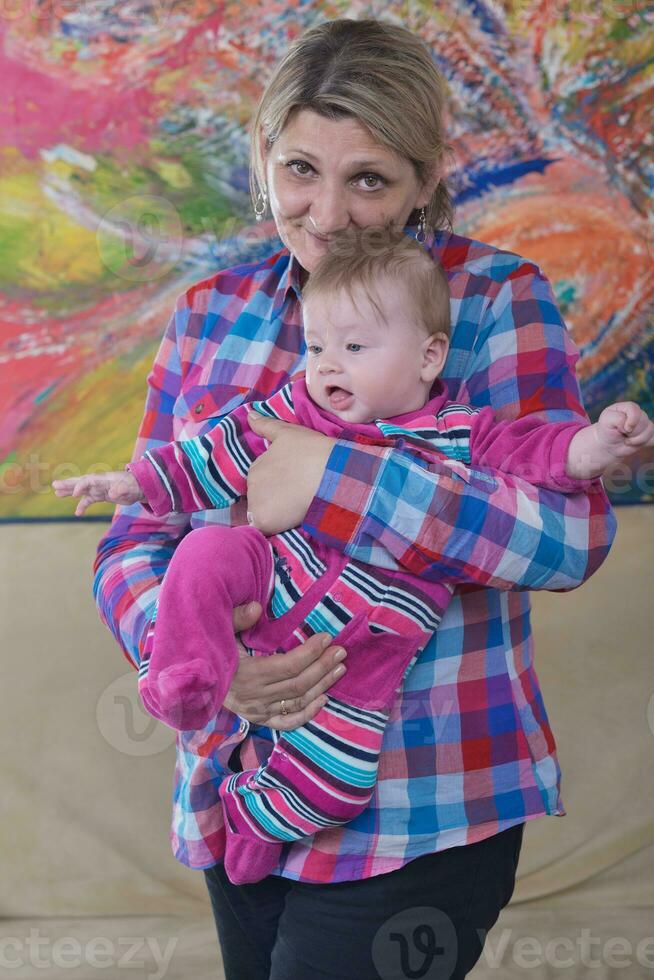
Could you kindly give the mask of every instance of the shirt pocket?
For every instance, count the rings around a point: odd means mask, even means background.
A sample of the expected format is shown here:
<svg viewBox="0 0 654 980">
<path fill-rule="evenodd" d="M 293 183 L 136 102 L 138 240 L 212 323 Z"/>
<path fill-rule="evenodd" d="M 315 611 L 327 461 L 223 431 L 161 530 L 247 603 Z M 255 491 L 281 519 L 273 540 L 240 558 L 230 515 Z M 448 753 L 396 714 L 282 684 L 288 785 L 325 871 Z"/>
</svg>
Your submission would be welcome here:
<svg viewBox="0 0 654 980">
<path fill-rule="evenodd" d="M 246 387 L 229 384 L 219 384 L 210 386 L 196 385 L 183 390 L 175 403 L 174 410 L 175 424 L 175 440 L 192 438 L 211 428 L 222 418 L 244 403 L 250 394 L 250 390 Z"/>
</svg>

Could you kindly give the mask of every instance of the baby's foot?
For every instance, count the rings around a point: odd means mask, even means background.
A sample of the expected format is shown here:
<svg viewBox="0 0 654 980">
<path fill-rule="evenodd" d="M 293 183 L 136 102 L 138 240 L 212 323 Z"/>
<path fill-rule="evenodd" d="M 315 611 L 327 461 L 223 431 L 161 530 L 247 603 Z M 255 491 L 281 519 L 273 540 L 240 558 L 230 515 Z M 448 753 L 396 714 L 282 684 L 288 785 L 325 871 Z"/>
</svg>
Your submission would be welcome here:
<svg viewBox="0 0 654 980">
<path fill-rule="evenodd" d="M 180 730 L 201 729 L 214 717 L 220 706 L 217 702 L 216 693 L 220 680 L 206 660 L 195 659 L 186 663 L 170 665 L 154 675 L 151 669 L 140 686 L 140 693 L 144 704 L 151 713 L 171 727 Z"/>
<path fill-rule="evenodd" d="M 248 787 L 253 775 L 248 772 L 242 772 L 224 780 L 219 787 L 219 792 L 223 805 L 226 829 L 225 871 L 233 884 L 242 884 L 258 882 L 270 874 L 278 865 L 283 844 L 268 837 L 262 837 L 263 831 L 254 829 L 250 821 L 246 819 L 236 799 L 238 787 Z"/>
<path fill-rule="evenodd" d="M 282 845 L 277 843 L 269 844 L 262 841 L 249 840 L 244 838 L 232 835 L 227 831 L 226 848 L 224 864 L 228 878 L 234 884 L 254 883 L 260 881 L 269 875 L 278 866 Z"/>
</svg>

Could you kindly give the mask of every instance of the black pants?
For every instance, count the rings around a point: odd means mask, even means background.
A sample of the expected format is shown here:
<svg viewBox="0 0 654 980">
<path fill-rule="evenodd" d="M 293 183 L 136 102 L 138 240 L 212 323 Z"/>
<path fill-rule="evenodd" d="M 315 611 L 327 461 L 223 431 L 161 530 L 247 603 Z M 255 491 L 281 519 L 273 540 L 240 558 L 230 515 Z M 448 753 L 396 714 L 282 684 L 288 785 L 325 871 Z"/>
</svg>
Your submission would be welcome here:
<svg viewBox="0 0 654 980">
<path fill-rule="evenodd" d="M 222 950 L 226 980 L 408 980 L 459 980 L 467 975 L 481 955 L 486 936 L 513 893 L 524 825 L 520 824 L 482 841 L 420 857 L 394 872 L 360 880 L 330 884 L 306 884 L 271 876 L 255 884 L 236 886 L 229 882 L 220 864 L 204 871 Z"/>
</svg>

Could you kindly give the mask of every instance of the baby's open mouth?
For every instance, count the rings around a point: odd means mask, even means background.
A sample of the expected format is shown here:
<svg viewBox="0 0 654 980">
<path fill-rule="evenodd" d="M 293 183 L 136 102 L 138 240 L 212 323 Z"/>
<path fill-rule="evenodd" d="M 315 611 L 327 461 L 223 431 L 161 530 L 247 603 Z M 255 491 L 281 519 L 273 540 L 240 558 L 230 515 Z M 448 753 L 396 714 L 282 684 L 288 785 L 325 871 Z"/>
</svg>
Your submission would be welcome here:
<svg viewBox="0 0 654 980">
<path fill-rule="evenodd" d="M 354 397 L 352 393 L 338 386 L 332 385 L 326 386 L 326 391 L 331 408 L 341 408 L 346 407 Z"/>
</svg>

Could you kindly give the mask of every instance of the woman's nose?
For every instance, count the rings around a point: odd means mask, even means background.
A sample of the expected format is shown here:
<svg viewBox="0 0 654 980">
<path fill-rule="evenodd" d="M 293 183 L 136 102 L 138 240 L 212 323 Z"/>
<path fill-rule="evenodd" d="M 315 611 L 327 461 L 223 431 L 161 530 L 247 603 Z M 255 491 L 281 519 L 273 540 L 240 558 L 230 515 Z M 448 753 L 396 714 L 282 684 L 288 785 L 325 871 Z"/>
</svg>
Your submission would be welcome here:
<svg viewBox="0 0 654 980">
<path fill-rule="evenodd" d="M 346 229 L 350 223 L 350 217 L 343 197 L 343 193 L 335 188 L 323 187 L 316 192 L 309 209 L 309 215 L 310 229 L 319 235 L 327 236 Z"/>
</svg>

